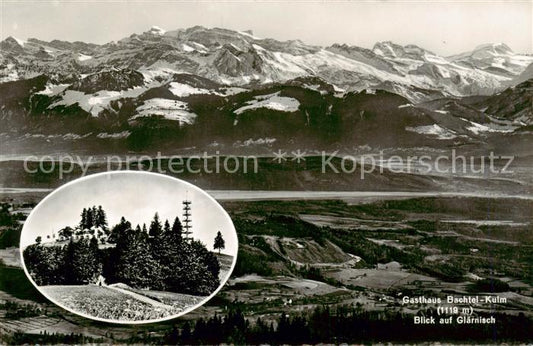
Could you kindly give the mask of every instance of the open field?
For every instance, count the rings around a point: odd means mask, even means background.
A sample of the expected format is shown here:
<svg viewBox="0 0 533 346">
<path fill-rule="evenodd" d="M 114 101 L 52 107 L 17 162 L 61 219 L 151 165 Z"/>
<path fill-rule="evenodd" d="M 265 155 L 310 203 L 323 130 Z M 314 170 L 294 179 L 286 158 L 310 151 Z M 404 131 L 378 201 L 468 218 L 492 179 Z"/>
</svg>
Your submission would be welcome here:
<svg viewBox="0 0 533 346">
<path fill-rule="evenodd" d="M 75 324 L 60 318 L 52 318 L 45 316 L 40 316 L 36 317 L 24 318 L 16 320 L 2 320 L 2 327 L 11 332 L 19 332 L 31 334 L 41 334 L 45 332 L 50 333 L 63 333 L 67 332 L 71 333 L 74 332 L 78 333 L 82 332 L 88 336 L 97 338 L 103 336 L 98 333 L 93 334 L 85 329 L 81 328 Z"/>
<path fill-rule="evenodd" d="M 434 278 L 422 275 L 410 273 L 406 271 L 373 269 L 344 269 L 328 272 L 325 275 L 334 279 L 347 285 L 357 286 L 372 289 L 384 290 L 401 287 L 406 285 L 424 281 L 432 284 L 436 282 Z"/>
<path fill-rule="evenodd" d="M 179 313 L 182 309 L 170 305 L 162 304 L 156 306 L 119 291 L 107 287 L 92 285 L 85 286 L 45 286 L 40 288 L 51 298 L 72 310 L 87 315 L 103 319 L 121 321 L 143 321 L 164 318 Z"/>
<path fill-rule="evenodd" d="M 172 308 L 178 310 L 176 311 L 181 311 L 189 307 L 197 304 L 207 297 L 201 296 L 197 296 L 185 294 L 180 294 L 171 292 L 151 290 L 145 290 L 135 289 L 122 284 L 115 284 L 114 287 L 119 287 L 123 289 L 148 298 Z"/>
<path fill-rule="evenodd" d="M 4 249 L 0 249 L 0 259 L 6 266 L 17 267 L 22 267 L 20 252 L 19 248 L 15 247 L 11 247 Z"/>
</svg>

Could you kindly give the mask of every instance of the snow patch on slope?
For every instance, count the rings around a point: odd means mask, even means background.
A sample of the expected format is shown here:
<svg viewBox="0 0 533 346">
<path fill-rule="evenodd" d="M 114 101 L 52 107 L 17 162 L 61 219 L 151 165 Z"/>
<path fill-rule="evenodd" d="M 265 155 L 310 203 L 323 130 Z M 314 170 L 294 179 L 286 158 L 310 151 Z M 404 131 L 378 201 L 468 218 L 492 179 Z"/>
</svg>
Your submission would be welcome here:
<svg viewBox="0 0 533 346">
<path fill-rule="evenodd" d="M 265 51 L 267 50 L 263 48 L 263 47 L 256 44 L 252 44 L 252 47 L 257 50 L 264 51 Z"/>
<path fill-rule="evenodd" d="M 422 126 L 414 127 L 406 127 L 405 129 L 408 131 L 426 135 L 430 135 L 435 136 L 439 139 L 445 140 L 450 139 L 456 138 L 455 132 L 449 129 L 440 126 L 436 124 L 431 125 Z"/>
<path fill-rule="evenodd" d="M 204 95 L 211 94 L 209 95 L 228 96 L 233 95 L 244 92 L 249 90 L 243 88 L 237 87 L 222 87 L 215 90 L 210 90 L 202 88 L 197 88 L 187 84 L 176 82 L 171 82 L 170 85 L 169 91 L 176 96 L 181 97 L 187 97 L 191 95 L 204 94 Z"/>
<path fill-rule="evenodd" d="M 400 109 L 409 107 L 413 107 L 414 106 L 410 103 L 406 104 L 403 104 L 398 106 L 397 108 Z"/>
<path fill-rule="evenodd" d="M 208 50 L 208 48 L 204 45 L 200 43 L 194 41 L 190 41 L 190 43 L 194 45 L 201 50 L 207 52 Z"/>
<path fill-rule="evenodd" d="M 259 40 L 262 39 L 258 37 L 253 35 L 254 34 L 247 33 L 249 32 L 239 31 L 238 33 L 245 36 L 249 37 L 255 40 Z"/>
<path fill-rule="evenodd" d="M 27 42 L 27 41 L 20 39 L 17 38 L 12 36 L 12 37 L 21 47 L 25 47 L 24 46 Z"/>
<path fill-rule="evenodd" d="M 80 61 L 84 61 L 92 59 L 93 57 L 91 56 L 80 53 L 79 55 L 78 53 L 78 60 Z"/>
<path fill-rule="evenodd" d="M 165 119 L 169 120 L 178 121 L 182 125 L 192 125 L 197 115 L 190 111 L 187 103 L 181 101 L 158 98 L 154 98 L 144 102 L 144 104 L 136 109 L 138 113 L 130 119 L 134 119 L 142 117 L 161 116 Z"/>
<path fill-rule="evenodd" d="M 149 68 L 142 68 L 138 70 L 143 76 L 146 83 L 154 83 L 158 79 L 163 80 L 171 77 L 172 75 L 181 73 L 181 71 L 177 71 L 171 68 L 160 66 L 153 65 Z"/>
<path fill-rule="evenodd" d="M 182 44 L 182 48 L 185 52 L 189 53 L 197 51 L 198 52 L 203 54 L 207 54 L 208 52 L 208 48 L 203 45 L 199 43 L 192 41 L 185 43 Z M 191 46 L 196 46 L 194 47 Z"/>
<path fill-rule="evenodd" d="M 233 112 L 236 114 L 242 114 L 244 111 L 262 108 L 265 108 L 278 111 L 287 112 L 293 112 L 297 111 L 300 105 L 299 101 L 293 98 L 289 97 L 279 96 L 279 92 L 267 95 L 263 95 L 254 97 L 254 100 L 248 101 L 246 106 L 241 107 Z"/>
<path fill-rule="evenodd" d="M 126 131 L 115 133 L 110 133 L 102 132 L 104 133 L 100 133 L 95 137 L 102 139 L 120 139 L 130 137 L 128 136 L 132 133 L 131 132 L 126 130 Z"/>
<path fill-rule="evenodd" d="M 52 139 L 74 140 L 76 140 L 86 138 L 92 135 L 92 133 L 90 132 L 85 134 L 81 135 L 73 133 L 59 134 L 51 134 L 47 135 L 43 134 L 33 134 L 27 133 L 23 136 L 20 138 L 43 138 L 47 140 L 48 141 Z"/>
<path fill-rule="evenodd" d="M 5 68 L 0 70 L 0 74 L 4 76 L 0 78 L 0 83 L 3 83 L 12 81 L 16 81 L 20 79 L 20 77 L 17 70 L 16 71 L 15 65 L 10 63 L 11 64 L 7 64 Z"/>
<path fill-rule="evenodd" d="M 322 95 L 326 95 L 327 93 L 327 91 L 321 89 L 321 85 L 317 84 L 311 84 L 305 83 L 307 84 L 303 84 L 302 87 L 307 89 L 319 92 Z"/>
<path fill-rule="evenodd" d="M 477 135 L 481 133 L 490 132 L 508 133 L 513 132 L 516 128 L 515 126 L 505 125 L 492 124 L 486 125 L 481 124 L 467 120 L 468 119 L 460 118 L 472 125 L 465 128 L 473 133 Z"/>
<path fill-rule="evenodd" d="M 50 109 L 62 105 L 69 106 L 77 103 L 83 110 L 89 113 L 94 117 L 98 117 L 99 113 L 108 107 L 111 101 L 123 98 L 133 98 L 137 97 L 147 89 L 140 87 L 136 87 L 125 91 L 111 91 L 103 90 L 93 94 L 86 94 L 80 91 L 68 90 L 64 91 L 62 99 L 54 103 L 48 107 Z"/>
<path fill-rule="evenodd" d="M 35 94 L 38 94 L 50 96 L 54 96 L 59 94 L 65 90 L 70 84 L 60 84 L 56 85 L 56 84 L 47 83 L 45 86 L 45 90 L 40 91 Z"/>
<path fill-rule="evenodd" d="M 209 90 L 201 88 L 197 88 L 190 86 L 190 85 L 177 82 L 171 82 L 170 85 L 169 91 L 175 95 L 175 96 L 182 97 L 186 97 L 195 94 L 209 94 L 210 92 Z"/>
<path fill-rule="evenodd" d="M 191 52 L 195 51 L 195 49 L 186 44 L 182 44 L 182 47 L 185 52 Z"/>
<path fill-rule="evenodd" d="M 244 141 L 238 141 L 234 143 L 234 147 L 246 147 L 258 145 L 270 145 L 276 142 L 276 138 L 271 138 L 268 137 L 264 138 L 259 138 L 255 140 L 251 138 Z"/>
<path fill-rule="evenodd" d="M 149 32 L 155 35 L 163 35 L 167 32 L 165 30 L 157 26 L 152 26 Z"/>
</svg>

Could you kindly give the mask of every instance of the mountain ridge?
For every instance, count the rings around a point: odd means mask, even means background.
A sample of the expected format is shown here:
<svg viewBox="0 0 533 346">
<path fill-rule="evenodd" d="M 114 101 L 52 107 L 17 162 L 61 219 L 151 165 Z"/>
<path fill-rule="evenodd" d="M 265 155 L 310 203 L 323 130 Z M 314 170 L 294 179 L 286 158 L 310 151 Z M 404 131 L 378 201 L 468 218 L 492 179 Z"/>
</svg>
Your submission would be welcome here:
<svg viewBox="0 0 533 346">
<path fill-rule="evenodd" d="M 61 146 L 90 141 L 89 146 L 104 146 L 110 142 L 124 150 L 140 151 L 158 147 L 179 148 L 218 148 L 233 152 L 265 152 L 277 147 L 348 148 L 369 145 L 374 148 L 409 148 L 427 146 L 441 150 L 449 147 L 484 148 L 510 141 L 522 142 L 533 124 L 532 105 L 527 102 L 533 94 L 528 76 L 532 66 L 517 70 L 528 58 L 513 53 L 504 45 L 482 45 L 474 51 L 446 59 L 415 45 L 400 46 L 389 41 L 379 42 L 371 49 L 339 44 L 326 47 L 310 46 L 298 40 L 282 41 L 258 38 L 249 32 L 193 27 L 171 31 L 155 28 L 105 45 L 94 45 L 78 42 L 27 40 L 22 45 L 15 39 L 4 40 L 0 45 L 7 49 L 0 51 L 0 74 L 4 79 L 0 86 L 0 123 L 5 130 L 0 135 L 5 143 L 18 148 L 22 142 L 42 146 L 52 138 Z M 503 68 L 491 66 L 496 60 Z M 523 79 L 527 82 L 508 85 Z M 486 71 L 481 69 L 482 64 L 489 66 Z"/>
<path fill-rule="evenodd" d="M 176 73 L 190 73 L 230 86 L 243 86 L 251 83 L 262 84 L 273 82 L 285 82 L 299 77 L 314 76 L 347 91 L 359 91 L 369 88 L 386 90 L 398 93 L 415 102 L 426 101 L 433 96 L 418 94 L 414 89 L 437 90 L 441 96 L 468 96 L 477 94 L 488 95 L 501 91 L 526 69 L 526 63 L 533 63 L 533 56 L 515 54 L 507 46 L 493 45 L 446 58 L 413 44 L 402 46 L 389 41 L 377 42 L 372 50 L 340 43 L 325 47 L 306 44 L 299 40 L 281 41 L 269 38 L 259 38 L 248 32 L 198 26 L 169 31 L 156 27 L 151 28 L 145 32 L 100 45 L 89 43 L 53 40 L 49 42 L 31 38 L 23 41 L 9 37 L 0 43 L 0 82 L 29 78 L 45 73 L 60 82 L 68 82 L 110 67 L 157 72 L 162 69 L 168 69 Z M 479 51 L 490 51 L 481 57 Z"/>
</svg>

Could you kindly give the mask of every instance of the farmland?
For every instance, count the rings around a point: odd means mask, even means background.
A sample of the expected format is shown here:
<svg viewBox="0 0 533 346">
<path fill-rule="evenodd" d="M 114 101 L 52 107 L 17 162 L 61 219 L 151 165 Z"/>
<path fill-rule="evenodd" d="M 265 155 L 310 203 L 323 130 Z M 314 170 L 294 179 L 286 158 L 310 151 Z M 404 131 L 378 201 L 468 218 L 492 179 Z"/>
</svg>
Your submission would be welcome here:
<svg viewBox="0 0 533 346">
<path fill-rule="evenodd" d="M 110 342 L 157 342 L 166 337 L 174 324 L 179 329 L 211 316 L 222 316 L 237 308 L 252 327 L 260 317 L 265 324 L 277 325 L 282 314 L 290 316 L 311 316 L 317 308 L 352 306 L 361 314 L 387 314 L 377 316 L 402 316 L 404 323 L 411 324 L 412 315 L 437 308 L 434 304 L 402 305 L 400 297 L 426 295 L 431 297 L 487 295 L 505 297 L 507 302 L 475 306 L 479 314 L 494 314 L 500 322 L 496 332 L 513 340 L 513 328 L 505 328 L 506 323 L 531 323 L 533 296 L 530 268 L 533 240 L 531 230 L 531 201 L 522 199 L 456 198 L 436 197 L 365 202 L 336 200 L 226 201 L 224 206 L 232 216 L 238 232 L 240 245 L 237 264 L 232 276 L 222 290 L 209 302 L 183 317 L 165 323 L 135 328 L 123 326 L 105 330 L 98 324 L 76 316 L 42 301 L 35 303 L 48 309 L 43 318 L 53 320 L 54 316 L 65 316 L 70 322 L 69 328 L 59 323 L 54 325 L 58 333 L 86 330 L 86 336 L 99 336 Z M 470 325 L 456 332 L 449 330 L 440 332 L 419 327 L 418 331 L 441 341 L 452 336 L 461 341 L 461 333 L 474 334 L 479 342 L 490 340 L 493 333 Z M 24 291 L 29 284 L 20 269 L 4 267 L 14 279 L 20 273 L 20 289 L 4 287 L 6 300 L 15 300 L 14 293 L 27 301 L 38 300 L 31 285 Z M 145 292 L 133 291 L 165 305 L 172 305 L 167 295 L 155 291 Z M 483 279 L 502 287 L 503 292 L 493 292 L 481 283 Z M 400 336 L 389 330 L 391 341 Z M 118 301 L 132 298 L 116 294 Z M 142 304 L 132 299 L 129 304 Z M 106 291 L 104 301 L 110 301 Z M 6 259 L 12 251 L 4 252 Z"/>
</svg>

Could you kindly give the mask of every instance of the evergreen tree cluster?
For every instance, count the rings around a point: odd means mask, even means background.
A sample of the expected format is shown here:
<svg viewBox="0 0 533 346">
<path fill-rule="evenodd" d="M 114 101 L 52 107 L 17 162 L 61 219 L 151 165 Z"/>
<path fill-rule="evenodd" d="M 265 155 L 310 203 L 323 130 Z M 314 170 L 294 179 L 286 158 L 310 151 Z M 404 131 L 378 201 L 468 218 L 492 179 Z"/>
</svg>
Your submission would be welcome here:
<svg viewBox="0 0 533 346">
<path fill-rule="evenodd" d="M 79 226 L 82 229 L 89 229 L 94 226 L 95 227 L 99 227 L 107 231 L 108 226 L 106 214 L 102 207 L 103 206 L 93 206 L 88 208 L 84 208 L 81 214 L 81 220 Z"/>
<path fill-rule="evenodd" d="M 4 335 L 0 334 L 0 340 L 7 345 L 46 345 L 69 344 L 79 345 L 90 344 L 99 344 L 104 342 L 104 338 L 96 338 L 77 333 L 63 334 L 54 332 L 50 333 L 45 330 L 45 331 L 38 334 L 32 334 L 18 331 L 12 334 L 5 333 Z"/>
<path fill-rule="evenodd" d="M 116 243 L 114 247 L 99 248 L 97 240 L 94 236 L 90 239 L 72 240 L 66 245 L 47 246 L 39 243 L 28 246 L 23 253 L 26 265 L 31 276 L 38 285 L 74 285 L 94 283 L 100 275 L 104 276 L 107 284 L 123 283 L 137 289 L 152 289 L 198 295 L 207 295 L 214 291 L 219 285 L 220 264 L 216 255 L 209 251 L 204 244 L 195 240 L 186 240 L 182 238 L 182 224 L 177 216 L 171 227 L 167 219 L 163 224 L 156 212 L 148 231 L 145 225 L 133 227 L 124 217 L 111 230 L 108 242 Z M 92 214 L 93 208 L 87 208 L 82 214 L 82 221 L 89 225 L 87 220 L 98 214 Z"/>
<path fill-rule="evenodd" d="M 96 238 L 90 239 L 82 239 L 76 242 L 71 240 L 67 245 L 59 246 L 44 246 L 41 244 L 34 244 L 27 247 L 23 252 L 25 264 L 31 276 L 37 285 L 74 285 L 87 284 L 95 281 L 98 276 L 102 273 L 103 266 L 100 260 L 100 252 Z"/>
<path fill-rule="evenodd" d="M 12 301 L 5 301 L 4 303 L 0 303 L 0 309 L 5 311 L 4 318 L 16 320 L 16 319 L 39 316 L 43 314 L 43 309 L 37 305 L 33 304 L 23 304 Z"/>
<path fill-rule="evenodd" d="M 533 329 L 533 320 L 522 313 L 517 314 L 497 313 L 493 314 L 499 323 L 492 325 L 473 324 L 469 325 L 432 325 L 428 326 L 412 324 L 413 315 L 394 311 L 365 311 L 359 307 L 358 306 L 318 307 L 308 313 L 288 315 L 282 312 L 275 321 L 269 322 L 260 317 L 254 320 L 247 319 L 240 310 L 231 310 L 224 316 L 216 315 L 208 319 L 200 319 L 195 321 L 187 321 L 179 325 L 175 325 L 162 336 L 147 331 L 139 331 L 128 339 L 114 339 L 113 334 L 107 335 L 116 343 L 155 345 L 196 345 L 241 344 L 254 345 L 267 344 L 271 345 L 294 344 L 327 344 L 398 343 L 438 342 L 468 344 L 493 344 L 496 340 L 500 343 L 530 343 Z M 30 344 L 73 344 L 100 343 L 107 342 L 103 338 L 97 339 L 79 334 L 70 334 L 48 333 L 46 331 L 39 334 L 29 334 L 20 332 L 0 334 L 0 341 L 7 345 Z"/>
<path fill-rule="evenodd" d="M 332 307 L 317 307 L 308 313 L 289 316 L 282 312 L 276 320 L 269 323 L 258 317 L 253 323 L 239 310 L 229 312 L 226 316 L 222 317 L 216 315 L 206 320 L 200 319 L 193 325 L 188 321 L 180 327 L 175 326 L 167 334 L 163 341 L 164 344 L 180 344 L 184 345 L 243 344 L 253 345 L 266 344 L 274 345 L 293 344 L 325 344 L 392 342 L 461 341 L 469 343 L 484 343 L 496 340 L 503 341 L 507 340 L 522 341 L 530 340 L 533 326 L 533 320 L 523 314 L 515 315 L 498 313 L 495 317 L 499 323 L 495 325 L 472 324 L 459 325 L 455 324 L 445 325 L 413 325 L 413 315 L 397 311 L 365 311 L 358 305 Z M 436 314 L 433 309 L 423 312 L 427 315 Z M 145 339 L 144 343 L 152 343 L 156 340 Z"/>
</svg>

